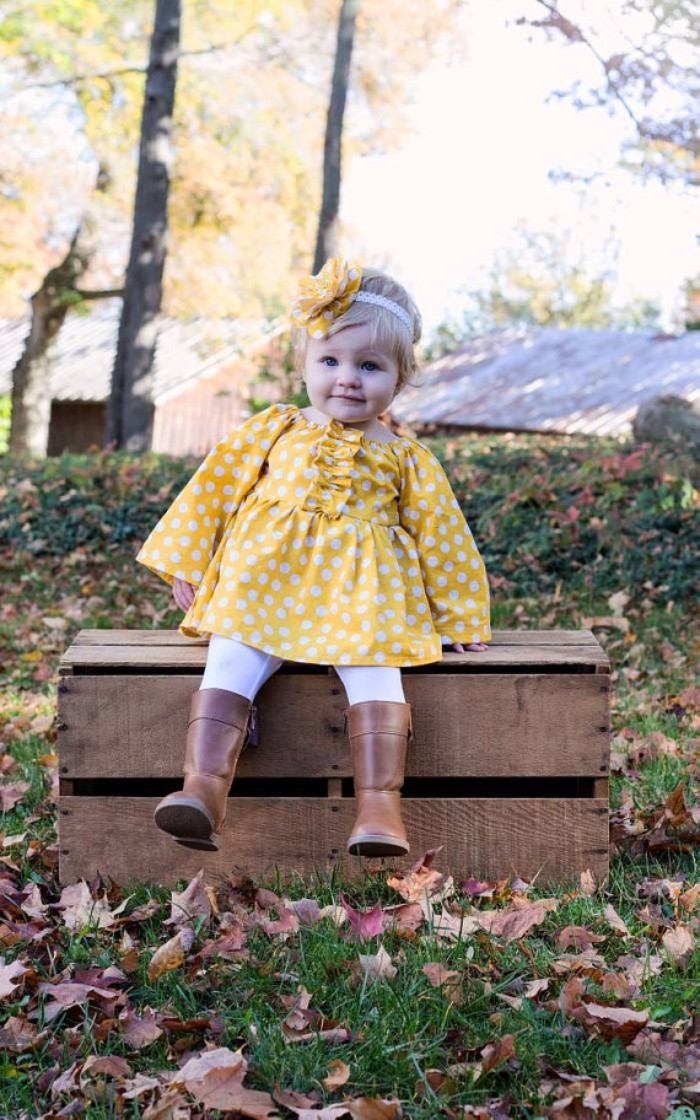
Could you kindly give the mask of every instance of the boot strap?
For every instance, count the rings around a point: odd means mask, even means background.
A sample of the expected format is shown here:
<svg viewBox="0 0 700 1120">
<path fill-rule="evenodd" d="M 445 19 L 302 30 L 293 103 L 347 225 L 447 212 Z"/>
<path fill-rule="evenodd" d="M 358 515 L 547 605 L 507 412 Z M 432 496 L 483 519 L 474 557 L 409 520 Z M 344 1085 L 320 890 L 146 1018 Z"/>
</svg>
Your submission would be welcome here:
<svg viewBox="0 0 700 1120">
<path fill-rule="evenodd" d="M 412 712 L 409 706 L 407 736 L 407 743 L 410 742 L 413 738 Z M 349 709 L 343 709 L 343 733 L 346 734 L 348 727 L 348 715 Z"/>
</svg>

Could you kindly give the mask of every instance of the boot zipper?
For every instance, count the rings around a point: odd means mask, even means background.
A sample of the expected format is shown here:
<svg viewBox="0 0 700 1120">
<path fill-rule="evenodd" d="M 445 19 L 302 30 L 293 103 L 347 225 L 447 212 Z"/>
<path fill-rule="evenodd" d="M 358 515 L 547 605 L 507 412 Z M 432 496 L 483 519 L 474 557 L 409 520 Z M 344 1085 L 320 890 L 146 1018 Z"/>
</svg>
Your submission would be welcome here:
<svg viewBox="0 0 700 1120">
<path fill-rule="evenodd" d="M 249 719 L 247 737 L 247 746 L 259 746 L 259 727 L 257 717 L 257 706 L 252 704 Z"/>
</svg>

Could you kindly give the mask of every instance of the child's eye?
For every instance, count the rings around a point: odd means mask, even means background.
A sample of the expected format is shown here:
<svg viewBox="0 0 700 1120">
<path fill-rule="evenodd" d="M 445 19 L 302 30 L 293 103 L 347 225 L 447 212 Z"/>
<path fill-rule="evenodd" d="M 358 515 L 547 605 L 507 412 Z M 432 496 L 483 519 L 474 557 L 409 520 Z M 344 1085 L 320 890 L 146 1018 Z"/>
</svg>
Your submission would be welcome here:
<svg viewBox="0 0 700 1120">
<path fill-rule="evenodd" d="M 363 363 L 363 368 L 367 367 L 371 367 L 370 371 L 379 370 L 380 368 L 376 363 L 370 360 L 368 360 Z"/>
<path fill-rule="evenodd" d="M 331 363 L 332 364 L 337 364 L 337 359 L 331 356 L 325 356 L 320 359 L 321 364 Z"/>
</svg>

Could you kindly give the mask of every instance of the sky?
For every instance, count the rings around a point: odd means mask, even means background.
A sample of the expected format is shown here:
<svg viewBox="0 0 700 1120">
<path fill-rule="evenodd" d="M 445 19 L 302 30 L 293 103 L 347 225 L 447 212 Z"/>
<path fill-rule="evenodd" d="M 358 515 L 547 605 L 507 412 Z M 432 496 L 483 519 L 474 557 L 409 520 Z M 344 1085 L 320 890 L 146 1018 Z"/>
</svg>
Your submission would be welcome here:
<svg viewBox="0 0 700 1120">
<path fill-rule="evenodd" d="M 617 274 L 612 296 L 617 305 L 639 296 L 660 303 L 664 328 L 679 327 L 682 280 L 700 273 L 700 197 L 654 180 L 645 184 L 617 167 L 621 142 L 633 136 L 633 123 L 620 111 L 611 116 L 606 109 L 576 110 L 568 99 L 546 100 L 554 89 L 568 88 L 575 78 L 597 82 L 600 70 L 588 49 L 507 23 L 510 16 L 536 13 L 537 4 L 510 0 L 474 0 L 467 14 L 468 59 L 455 66 L 434 65 L 417 79 L 413 103 L 406 112 L 412 130 L 398 152 L 355 159 L 348 168 L 343 187 L 341 216 L 348 243 L 367 264 L 387 268 L 410 289 L 422 313 L 426 335 L 450 313 L 459 314 L 459 287 L 475 287 L 500 246 L 506 246 L 518 221 L 536 230 L 555 227 L 569 231 L 573 251 L 579 244 L 593 266 L 612 266 Z M 556 168 L 598 176 L 591 184 L 553 183 L 548 174 Z M 616 46 L 612 38 L 600 45 L 611 50 Z"/>
</svg>

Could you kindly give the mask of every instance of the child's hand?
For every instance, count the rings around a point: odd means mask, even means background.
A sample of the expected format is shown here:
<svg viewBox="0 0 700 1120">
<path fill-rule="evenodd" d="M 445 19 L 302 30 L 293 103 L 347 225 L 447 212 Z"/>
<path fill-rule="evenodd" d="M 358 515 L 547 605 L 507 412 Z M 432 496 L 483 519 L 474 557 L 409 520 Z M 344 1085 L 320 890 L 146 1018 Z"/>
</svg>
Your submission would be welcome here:
<svg viewBox="0 0 700 1120">
<path fill-rule="evenodd" d="M 465 647 L 461 643 L 457 642 L 443 648 L 459 653 L 470 652 L 482 652 L 488 649 L 488 644 L 484 643 L 472 643 Z"/>
<path fill-rule="evenodd" d="M 195 596 L 196 587 L 183 580 L 175 577 L 173 584 L 173 597 L 178 607 L 186 613 L 191 606 Z"/>
</svg>

